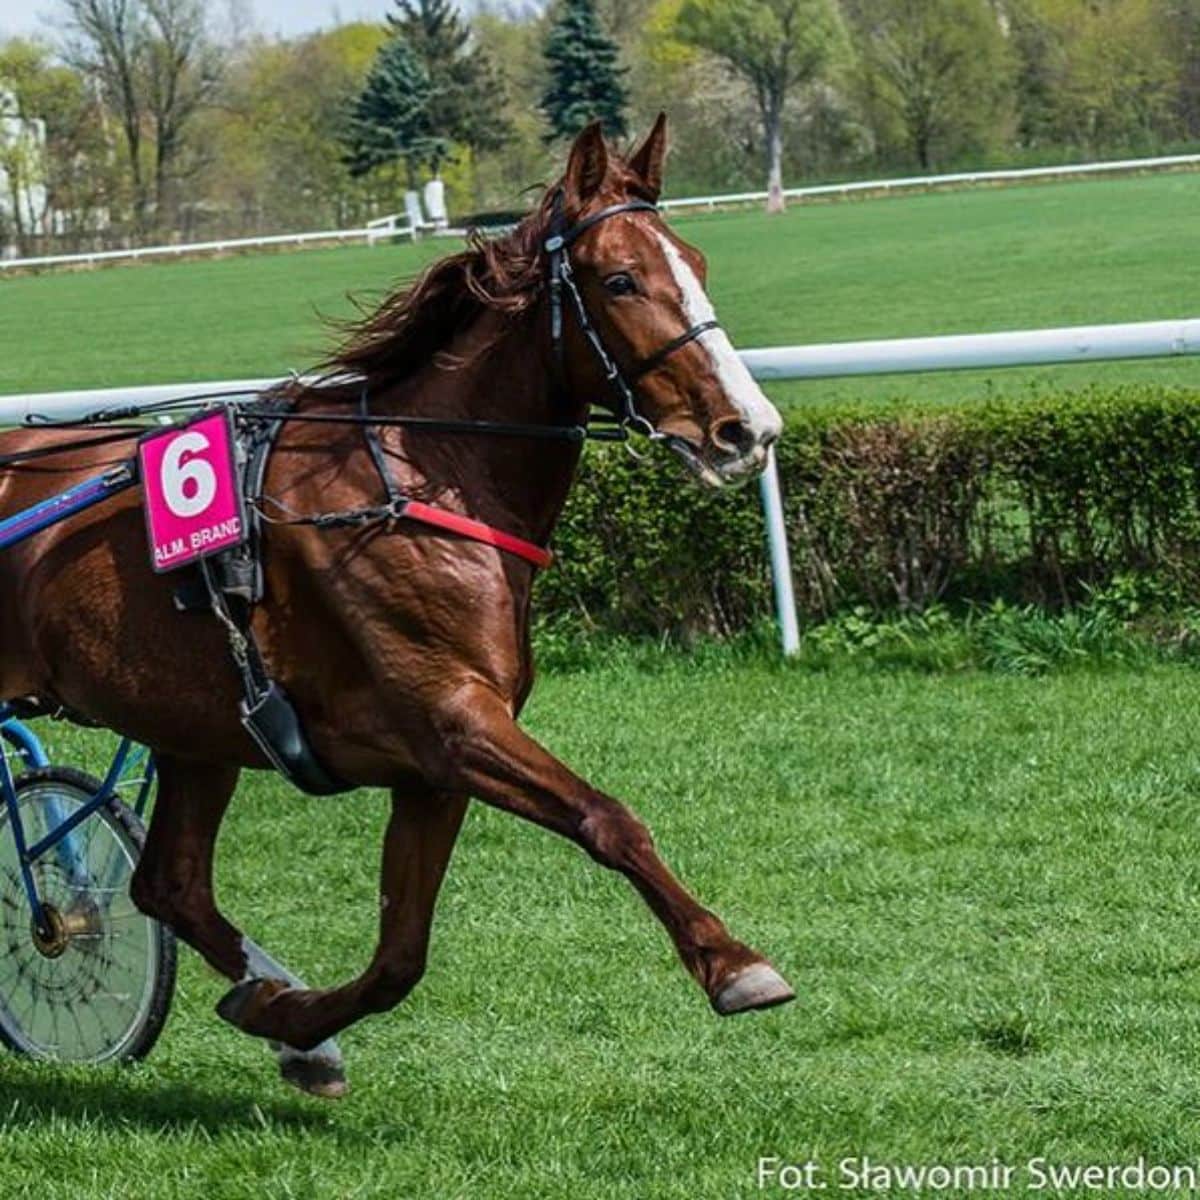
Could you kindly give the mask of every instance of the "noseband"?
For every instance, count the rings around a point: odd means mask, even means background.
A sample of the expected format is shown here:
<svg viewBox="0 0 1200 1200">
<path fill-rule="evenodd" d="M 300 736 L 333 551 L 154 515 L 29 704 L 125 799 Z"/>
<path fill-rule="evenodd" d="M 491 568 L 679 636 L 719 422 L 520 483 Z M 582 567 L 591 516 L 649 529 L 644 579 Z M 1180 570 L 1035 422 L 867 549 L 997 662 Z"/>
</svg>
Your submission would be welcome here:
<svg viewBox="0 0 1200 1200">
<path fill-rule="evenodd" d="M 567 393 L 564 332 L 564 292 L 570 297 L 580 328 L 597 359 L 613 394 L 612 398 L 597 402 L 611 410 L 620 429 L 637 431 L 653 441 L 667 438 L 639 411 L 634 384 L 663 365 L 669 357 L 707 332 L 721 326 L 716 320 L 697 323 L 634 365 L 627 374 L 620 369 L 591 320 L 573 271 L 569 248 L 585 233 L 610 217 L 633 212 L 658 212 L 657 205 L 641 199 L 608 206 L 570 226 L 566 224 L 564 191 L 560 188 L 553 197 L 550 235 L 543 244 L 548 260 L 551 337 L 558 390 Z"/>
</svg>

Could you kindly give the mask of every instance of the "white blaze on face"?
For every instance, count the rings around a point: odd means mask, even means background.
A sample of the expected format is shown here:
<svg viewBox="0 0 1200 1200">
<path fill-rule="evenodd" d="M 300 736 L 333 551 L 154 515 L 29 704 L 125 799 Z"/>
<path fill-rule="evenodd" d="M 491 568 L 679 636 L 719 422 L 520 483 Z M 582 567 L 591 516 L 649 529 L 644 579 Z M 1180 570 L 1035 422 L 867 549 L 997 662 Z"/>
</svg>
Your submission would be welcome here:
<svg viewBox="0 0 1200 1200">
<path fill-rule="evenodd" d="M 782 430 L 782 418 L 755 381 L 723 329 L 718 328 L 706 332 L 697 339 L 708 353 L 716 375 L 725 393 L 747 427 L 760 442 L 768 438 L 778 437 Z M 680 292 L 686 321 L 692 326 L 716 319 L 714 308 L 697 275 L 674 243 L 662 233 L 655 231 Z"/>
</svg>

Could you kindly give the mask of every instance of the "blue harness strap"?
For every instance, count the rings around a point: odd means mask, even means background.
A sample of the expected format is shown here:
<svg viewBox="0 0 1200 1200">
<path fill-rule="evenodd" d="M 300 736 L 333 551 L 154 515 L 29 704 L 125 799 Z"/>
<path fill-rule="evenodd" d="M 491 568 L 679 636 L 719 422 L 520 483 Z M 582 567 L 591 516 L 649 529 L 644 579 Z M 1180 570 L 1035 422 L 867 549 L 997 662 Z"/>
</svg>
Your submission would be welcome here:
<svg viewBox="0 0 1200 1200">
<path fill-rule="evenodd" d="M 133 486 L 138 481 L 135 464 L 130 462 L 79 484 L 32 507 L 0 521 L 0 550 L 6 549 L 80 512 L 84 511 Z"/>
</svg>

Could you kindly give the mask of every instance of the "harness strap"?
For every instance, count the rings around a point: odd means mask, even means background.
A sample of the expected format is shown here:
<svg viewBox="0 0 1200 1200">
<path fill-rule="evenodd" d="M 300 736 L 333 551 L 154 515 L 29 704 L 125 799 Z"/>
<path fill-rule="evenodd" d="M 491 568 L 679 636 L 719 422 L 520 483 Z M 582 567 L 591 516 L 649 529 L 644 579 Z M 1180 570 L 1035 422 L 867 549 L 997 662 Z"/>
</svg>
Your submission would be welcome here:
<svg viewBox="0 0 1200 1200">
<path fill-rule="evenodd" d="M 129 441 L 142 436 L 146 429 L 140 425 L 134 428 L 91 438 L 39 447 L 0 456 L 0 470 L 26 463 L 95 447 Z"/>
<path fill-rule="evenodd" d="M 404 503 L 405 498 L 396 483 L 386 459 L 381 440 L 376 426 L 364 423 L 363 427 L 365 439 L 370 455 L 383 484 L 389 505 L 394 508 Z M 368 405 L 368 391 L 364 385 L 360 399 L 360 412 L 365 419 L 370 416 Z"/>
<path fill-rule="evenodd" d="M 545 246 L 548 255 L 550 324 L 553 355 L 554 385 L 560 396 L 567 393 L 563 317 L 563 286 L 562 269 L 565 258 L 565 242 L 563 236 L 565 228 L 565 199 L 563 188 L 558 188 L 552 200 L 551 235 Z"/>
<path fill-rule="evenodd" d="M 567 231 L 555 231 L 558 237 L 552 236 L 547 243 L 547 250 L 553 251 L 552 243 L 557 240 L 559 249 L 569 246 L 586 231 L 609 218 L 623 213 L 644 211 L 657 212 L 659 206 L 648 201 L 640 200 L 633 200 L 608 206 L 581 220 Z M 556 195 L 556 203 L 562 196 L 562 189 Z"/>
<path fill-rule="evenodd" d="M 709 331 L 720 328 L 720 322 L 714 319 L 693 326 L 642 361 L 632 372 L 630 379 L 635 382 L 656 369 L 673 354 Z"/>
<path fill-rule="evenodd" d="M 226 632 L 230 653 L 241 680 L 243 697 L 239 704 L 240 719 L 244 729 L 272 766 L 299 789 L 311 795 L 333 795 L 351 790 L 351 786 L 327 770 L 317 757 L 307 738 L 299 716 L 284 690 L 271 676 L 251 627 L 252 605 L 237 600 L 233 604 L 209 571 L 209 561 L 202 559 L 199 564 L 201 577 L 214 615 Z"/>
<path fill-rule="evenodd" d="M 476 520 L 447 510 L 431 506 L 418 501 L 408 500 L 396 515 L 433 527 L 458 534 L 469 539 L 486 544 L 519 557 L 533 564 L 537 569 L 546 569 L 553 561 L 553 553 L 545 548 Z"/>
</svg>

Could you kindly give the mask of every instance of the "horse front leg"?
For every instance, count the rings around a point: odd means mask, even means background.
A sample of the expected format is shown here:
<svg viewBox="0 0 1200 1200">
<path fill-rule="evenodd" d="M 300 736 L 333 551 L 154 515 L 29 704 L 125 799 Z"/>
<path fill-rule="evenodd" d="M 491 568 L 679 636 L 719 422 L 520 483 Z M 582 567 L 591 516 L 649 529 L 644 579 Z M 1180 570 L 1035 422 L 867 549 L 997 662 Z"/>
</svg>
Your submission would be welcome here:
<svg viewBox="0 0 1200 1200">
<path fill-rule="evenodd" d="M 232 981 L 269 977 L 301 989 L 305 985 L 227 920 L 215 905 L 213 872 L 216 838 L 238 780 L 237 769 L 182 762 L 161 754 L 156 758 L 159 782 L 157 798 L 144 850 L 131 884 L 131 895 L 139 910 L 169 926 L 184 941 L 198 952 L 213 969 Z M 305 1092 L 328 1098 L 339 1098 L 348 1090 L 341 1050 L 331 1041 L 301 1050 L 282 1037 L 273 1045 L 283 1078 Z"/>
<path fill-rule="evenodd" d="M 625 875 L 665 926 L 685 966 L 703 987 L 715 1011 L 723 1015 L 773 1006 L 794 999 L 794 992 L 764 957 L 732 938 L 719 918 L 699 904 L 659 859 L 647 828 L 628 808 L 580 779 L 519 728 L 502 698 L 485 686 L 473 685 L 460 691 L 441 720 L 449 776 L 460 786 L 487 803 L 516 814 L 574 840 L 598 862 Z"/>
<path fill-rule="evenodd" d="M 466 796 L 419 787 L 393 791 L 391 815 L 385 836 L 381 876 L 379 941 L 372 961 L 359 978 L 340 988 L 314 991 L 291 985 L 269 970 L 236 986 L 220 1003 L 220 1014 L 246 1032 L 299 1047 L 316 1046 L 365 1015 L 391 1009 L 404 999 L 424 974 L 435 902 L 469 802 Z"/>
</svg>

